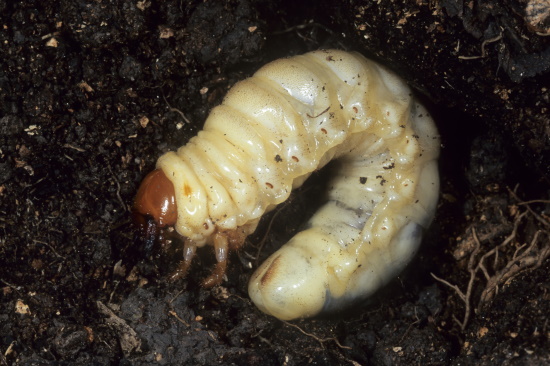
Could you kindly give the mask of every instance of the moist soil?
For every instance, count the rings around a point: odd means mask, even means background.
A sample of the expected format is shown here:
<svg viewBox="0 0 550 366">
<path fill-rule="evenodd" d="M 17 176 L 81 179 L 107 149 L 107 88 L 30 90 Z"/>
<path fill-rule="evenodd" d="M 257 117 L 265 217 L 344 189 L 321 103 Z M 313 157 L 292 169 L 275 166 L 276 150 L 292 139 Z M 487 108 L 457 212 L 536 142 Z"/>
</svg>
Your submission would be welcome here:
<svg viewBox="0 0 550 366">
<path fill-rule="evenodd" d="M 550 363 L 549 327 L 550 299 L 549 261 L 550 93 L 550 10 L 546 2 L 537 0 L 473 1 L 446 0 L 426 1 L 219 1 L 15 1 L 0 0 L 0 365 L 215 365 L 410 365 L 541 365 Z M 184 144 L 199 131 L 210 109 L 219 103 L 230 87 L 266 63 L 277 58 L 328 47 L 356 51 L 380 61 L 404 77 L 432 112 L 442 136 L 441 195 L 437 215 L 420 251 L 405 272 L 363 305 L 321 318 L 284 322 L 259 312 L 247 297 L 247 281 L 255 267 L 298 230 L 303 218 L 314 212 L 330 169 L 317 174 L 278 209 L 267 216 L 242 250 L 231 254 L 229 270 L 221 286 L 206 290 L 199 285 L 215 263 L 211 247 L 200 251 L 187 278 L 171 283 L 165 278 L 177 259 L 150 260 L 136 244 L 129 211 L 140 181 L 154 166 L 157 156 Z"/>
</svg>

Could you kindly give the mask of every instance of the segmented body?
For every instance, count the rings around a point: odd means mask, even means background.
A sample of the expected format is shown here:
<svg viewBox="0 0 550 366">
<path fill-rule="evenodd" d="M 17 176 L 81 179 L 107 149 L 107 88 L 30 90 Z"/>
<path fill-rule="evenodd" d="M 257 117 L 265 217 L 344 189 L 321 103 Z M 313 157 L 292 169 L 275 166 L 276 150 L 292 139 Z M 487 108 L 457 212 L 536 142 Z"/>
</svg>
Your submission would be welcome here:
<svg viewBox="0 0 550 366">
<path fill-rule="evenodd" d="M 165 153 L 156 164 L 174 185 L 177 213 L 176 231 L 187 238 L 193 249 L 209 243 L 216 243 L 218 261 L 226 261 L 227 246 L 225 236 L 237 243 L 254 231 L 261 216 L 289 197 L 292 189 L 301 185 L 310 174 L 334 159 L 339 159 L 338 168 L 332 180 L 326 204 L 310 219 L 306 229 L 299 233 L 264 263 L 251 278 L 249 292 L 252 299 L 261 310 L 282 319 L 312 316 L 324 310 L 336 308 L 368 295 L 387 282 L 406 265 L 417 249 L 422 236 L 422 229 L 428 226 L 434 214 L 438 193 L 437 159 L 439 150 L 438 132 L 427 111 L 415 101 L 405 83 L 383 67 L 355 53 L 331 50 L 312 52 L 304 55 L 275 61 L 263 67 L 250 78 L 238 83 L 229 91 L 222 104 L 213 109 L 201 132 L 176 152 Z"/>
</svg>

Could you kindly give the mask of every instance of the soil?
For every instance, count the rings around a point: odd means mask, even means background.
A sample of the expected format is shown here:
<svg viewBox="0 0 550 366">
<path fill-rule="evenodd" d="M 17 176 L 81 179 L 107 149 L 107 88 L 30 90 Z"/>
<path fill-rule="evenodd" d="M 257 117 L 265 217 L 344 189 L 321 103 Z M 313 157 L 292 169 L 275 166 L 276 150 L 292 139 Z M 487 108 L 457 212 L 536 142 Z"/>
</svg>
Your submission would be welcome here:
<svg viewBox="0 0 550 366">
<path fill-rule="evenodd" d="M 0 365 L 146 365 L 219 364 L 278 365 L 430 365 L 541 365 L 549 363 L 550 263 L 550 198 L 550 10 L 543 0 L 467 1 L 293 1 L 118 1 L 52 0 L 16 2 L 0 0 L 0 289 Z M 361 307 L 322 318 L 283 322 L 259 312 L 247 297 L 247 281 L 254 268 L 297 230 L 300 219 L 311 212 L 326 172 L 318 174 L 285 205 L 267 217 L 242 251 L 232 254 L 226 281 L 212 290 L 198 286 L 211 269 L 214 254 L 207 248 L 200 253 L 188 277 L 172 284 L 165 279 L 167 263 L 148 260 L 136 246 L 129 210 L 140 182 L 163 152 L 179 147 L 199 131 L 208 113 L 234 83 L 274 59 L 328 46 L 357 51 L 381 61 L 404 77 L 433 112 L 442 136 L 441 195 L 437 216 L 418 256 L 400 277 Z"/>
</svg>

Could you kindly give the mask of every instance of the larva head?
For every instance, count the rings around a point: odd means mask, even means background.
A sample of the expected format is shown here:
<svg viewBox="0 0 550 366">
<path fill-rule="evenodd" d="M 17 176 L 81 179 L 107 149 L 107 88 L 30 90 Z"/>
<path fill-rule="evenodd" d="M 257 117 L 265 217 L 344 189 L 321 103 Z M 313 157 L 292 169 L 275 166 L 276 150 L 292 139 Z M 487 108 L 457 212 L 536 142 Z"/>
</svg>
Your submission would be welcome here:
<svg viewBox="0 0 550 366">
<path fill-rule="evenodd" d="M 152 252 L 153 246 L 160 238 L 160 229 L 175 225 L 177 220 L 177 209 L 173 184 L 166 176 L 162 170 L 156 169 L 147 175 L 141 184 L 135 199 L 132 211 L 132 217 L 138 232 L 139 239 L 145 243 L 145 251 L 148 256 Z"/>
</svg>

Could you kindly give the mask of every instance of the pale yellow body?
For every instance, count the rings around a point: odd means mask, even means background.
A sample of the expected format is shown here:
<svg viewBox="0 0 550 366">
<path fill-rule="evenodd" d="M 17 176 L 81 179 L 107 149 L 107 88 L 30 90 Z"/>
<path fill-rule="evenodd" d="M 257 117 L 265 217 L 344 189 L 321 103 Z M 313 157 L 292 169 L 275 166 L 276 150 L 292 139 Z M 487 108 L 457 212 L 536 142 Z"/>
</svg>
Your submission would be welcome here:
<svg viewBox="0 0 550 366">
<path fill-rule="evenodd" d="M 292 189 L 300 185 L 315 170 L 337 157 L 341 163 L 332 181 L 327 203 L 310 219 L 307 229 L 299 233 L 264 263 L 251 278 L 249 289 L 251 298 L 261 310 L 282 319 L 313 316 L 323 310 L 335 308 L 372 293 L 403 268 L 417 249 L 421 238 L 421 229 L 428 226 L 434 214 L 439 188 L 436 160 L 439 153 L 439 137 L 434 124 L 425 109 L 414 100 L 406 84 L 386 69 L 356 53 L 331 50 L 312 52 L 304 55 L 275 61 L 263 67 L 252 77 L 236 84 L 229 92 L 221 105 L 213 109 L 202 131 L 176 152 L 164 154 L 156 164 L 174 184 L 178 209 L 177 231 L 200 245 L 212 242 L 210 238 L 215 229 L 233 229 L 244 226 L 251 233 L 263 214 L 288 198 Z"/>
</svg>

